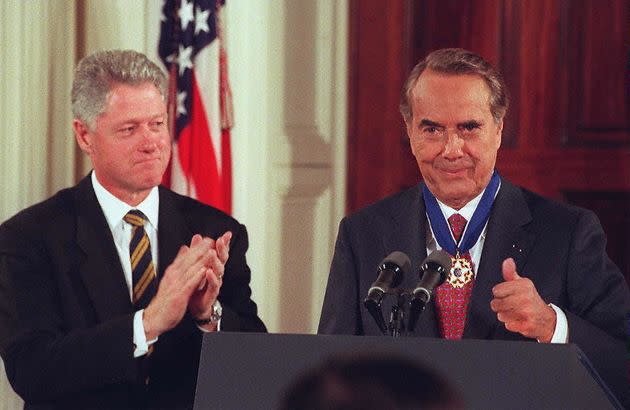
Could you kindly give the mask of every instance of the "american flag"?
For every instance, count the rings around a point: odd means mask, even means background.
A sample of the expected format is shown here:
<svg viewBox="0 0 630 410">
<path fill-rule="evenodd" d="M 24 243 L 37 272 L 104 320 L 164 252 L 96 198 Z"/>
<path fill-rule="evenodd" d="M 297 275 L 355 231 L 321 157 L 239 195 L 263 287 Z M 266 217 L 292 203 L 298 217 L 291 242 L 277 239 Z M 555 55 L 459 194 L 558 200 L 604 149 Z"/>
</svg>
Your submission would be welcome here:
<svg viewBox="0 0 630 410">
<path fill-rule="evenodd" d="M 227 77 L 227 67 L 221 22 L 221 15 L 226 0 L 163 0 L 159 54 L 169 73 L 169 115 L 173 140 L 173 151 L 171 162 L 162 183 L 179 193 L 192 197 L 230 213 L 232 197 L 230 131 L 232 124 L 231 95 Z"/>
</svg>

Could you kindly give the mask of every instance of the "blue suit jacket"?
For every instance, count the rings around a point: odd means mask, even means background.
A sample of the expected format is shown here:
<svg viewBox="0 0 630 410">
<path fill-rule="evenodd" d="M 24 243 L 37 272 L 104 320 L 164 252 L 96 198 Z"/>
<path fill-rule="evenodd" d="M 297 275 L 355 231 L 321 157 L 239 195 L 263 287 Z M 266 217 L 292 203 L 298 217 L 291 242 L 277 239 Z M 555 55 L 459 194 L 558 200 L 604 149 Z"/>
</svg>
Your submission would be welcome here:
<svg viewBox="0 0 630 410">
<path fill-rule="evenodd" d="M 463 336 L 476 339 L 532 340 L 506 330 L 490 307 L 493 286 L 503 281 L 501 267 L 503 260 L 509 257 L 515 258 L 518 274 L 531 278 L 543 300 L 563 309 L 568 319 L 569 341 L 578 345 L 586 354 L 604 379 L 625 405 L 629 407 L 626 322 L 630 316 L 630 292 L 623 276 L 605 253 L 605 236 L 597 217 L 590 211 L 549 200 L 502 180 L 501 187 L 492 208 Z M 416 273 L 426 256 L 427 220 L 420 185 L 373 204 L 341 221 L 319 326 L 319 334 L 338 334 L 377 335 L 381 334 L 362 302 L 375 278 L 376 268 L 383 258 L 393 251 L 402 251 L 411 257 L 412 272 Z M 416 325 L 415 336 L 440 337 L 434 306 L 430 303 Z M 407 274 L 401 287 L 414 288 L 418 280 L 416 274 Z M 388 307 L 384 305 L 383 312 L 389 313 Z"/>
</svg>

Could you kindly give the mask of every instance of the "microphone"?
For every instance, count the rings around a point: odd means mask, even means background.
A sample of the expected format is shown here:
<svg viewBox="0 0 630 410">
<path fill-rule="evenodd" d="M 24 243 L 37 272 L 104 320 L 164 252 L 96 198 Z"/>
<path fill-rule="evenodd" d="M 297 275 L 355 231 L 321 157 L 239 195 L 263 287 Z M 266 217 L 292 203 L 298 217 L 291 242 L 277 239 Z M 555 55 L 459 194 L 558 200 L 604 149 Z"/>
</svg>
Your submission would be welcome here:
<svg viewBox="0 0 630 410">
<path fill-rule="evenodd" d="M 417 321 L 420 315 L 430 301 L 432 297 L 435 288 L 441 285 L 446 279 L 452 263 L 451 257 L 445 250 L 436 250 L 429 255 L 423 262 L 420 268 L 420 279 L 412 293 L 410 305 L 409 325 L 408 327 L 410 332 L 414 330 Z"/>
<path fill-rule="evenodd" d="M 380 264 L 377 271 L 378 275 L 376 281 L 372 284 L 364 301 L 364 305 L 376 322 L 383 334 L 387 334 L 387 329 L 383 317 L 381 309 L 381 303 L 385 294 L 389 293 L 401 284 L 404 276 L 404 272 L 410 270 L 411 264 L 409 257 L 404 252 L 395 251 L 388 255 Z"/>
</svg>

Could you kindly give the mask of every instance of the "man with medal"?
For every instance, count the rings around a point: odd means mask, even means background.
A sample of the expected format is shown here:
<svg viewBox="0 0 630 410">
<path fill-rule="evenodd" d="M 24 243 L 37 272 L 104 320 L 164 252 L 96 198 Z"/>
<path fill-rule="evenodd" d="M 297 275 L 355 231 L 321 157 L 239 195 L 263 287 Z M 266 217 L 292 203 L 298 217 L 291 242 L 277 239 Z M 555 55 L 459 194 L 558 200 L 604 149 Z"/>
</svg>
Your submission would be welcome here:
<svg viewBox="0 0 630 410">
<path fill-rule="evenodd" d="M 361 302 L 375 278 L 375 271 L 381 260 L 393 251 L 402 251 L 410 257 L 412 269 L 403 280 L 401 288 L 413 289 L 418 281 L 417 273 L 425 257 L 438 248 L 451 254 L 452 265 L 445 282 L 436 289 L 433 299 L 415 326 L 414 335 L 450 339 L 483 339 L 528 340 L 541 343 L 575 343 L 584 351 L 600 374 L 623 403 L 629 404 L 626 353 L 626 322 L 630 316 L 630 292 L 623 276 L 605 253 L 605 236 L 597 217 L 590 211 L 550 200 L 512 184 L 499 175 L 495 168 L 508 101 L 505 85 L 499 73 L 482 57 L 463 49 L 442 49 L 432 53 L 414 67 L 404 87 L 400 106 L 412 149 L 424 182 L 369 206 L 341 220 L 319 326 L 319 334 L 382 334 Z"/>
</svg>

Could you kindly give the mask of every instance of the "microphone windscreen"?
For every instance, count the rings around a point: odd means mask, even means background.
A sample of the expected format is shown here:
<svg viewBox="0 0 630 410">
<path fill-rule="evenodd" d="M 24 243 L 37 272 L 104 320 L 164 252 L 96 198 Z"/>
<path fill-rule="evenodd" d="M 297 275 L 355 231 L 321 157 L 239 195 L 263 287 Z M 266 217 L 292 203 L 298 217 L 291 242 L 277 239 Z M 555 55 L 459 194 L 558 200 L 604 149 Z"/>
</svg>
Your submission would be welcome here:
<svg viewBox="0 0 630 410">
<path fill-rule="evenodd" d="M 411 262 L 409 257 L 405 253 L 398 251 L 394 251 L 387 256 L 383 261 L 382 264 L 390 263 L 394 264 L 399 267 L 400 267 L 403 272 L 411 272 Z"/>
<path fill-rule="evenodd" d="M 436 263 L 441 266 L 444 270 L 449 271 L 451 267 L 452 260 L 450 255 L 446 251 L 442 250 L 436 250 L 429 255 L 425 260 L 424 263 L 429 263 L 431 262 Z"/>
</svg>

